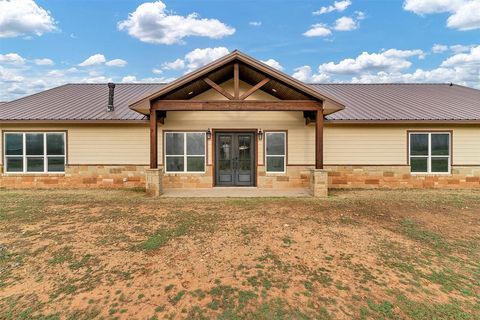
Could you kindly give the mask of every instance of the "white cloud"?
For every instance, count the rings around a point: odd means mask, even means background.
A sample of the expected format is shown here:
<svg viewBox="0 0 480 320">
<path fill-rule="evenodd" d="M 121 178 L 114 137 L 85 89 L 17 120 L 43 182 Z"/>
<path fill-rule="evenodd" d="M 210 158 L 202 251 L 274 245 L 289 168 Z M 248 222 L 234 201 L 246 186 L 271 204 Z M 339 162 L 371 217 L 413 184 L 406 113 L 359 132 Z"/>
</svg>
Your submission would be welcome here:
<svg viewBox="0 0 480 320">
<path fill-rule="evenodd" d="M 0 63 L 2 64 L 21 65 L 25 64 L 25 59 L 18 54 L 16 53 L 9 53 L 7 54 L 0 54 Z"/>
<path fill-rule="evenodd" d="M 56 30 L 56 23 L 48 11 L 40 7 L 32 0 L 22 0 L 8 1 L 2 0 L 0 3 L 0 38 L 15 37 L 28 34 L 33 34 L 40 36 L 47 32 L 51 32 Z"/>
<path fill-rule="evenodd" d="M 314 74 L 311 67 L 307 65 L 300 67 L 294 69 L 295 72 L 293 73 L 292 77 L 304 82 L 313 82 L 318 83 L 323 82 L 327 82 L 330 80 L 330 76 L 326 74 L 322 73 L 323 74 Z"/>
<path fill-rule="evenodd" d="M 185 63 L 183 59 L 182 59 L 179 58 L 174 61 L 170 62 L 166 62 L 162 64 L 163 69 L 168 70 L 180 70 L 185 68 Z"/>
<path fill-rule="evenodd" d="M 34 59 L 34 63 L 37 65 L 48 66 L 54 65 L 54 63 L 51 59 L 45 58 L 41 59 Z"/>
<path fill-rule="evenodd" d="M 200 49 L 198 48 L 186 54 L 184 58 L 182 59 L 179 58 L 172 62 L 167 62 L 162 64 L 162 69 L 167 70 L 179 70 L 186 69 L 187 72 L 197 69 L 202 66 L 220 58 L 228 54 L 229 50 L 224 47 L 218 47 L 214 48 L 208 48 Z"/>
<path fill-rule="evenodd" d="M 415 13 L 419 15 L 446 13 L 451 13 L 447 20 L 447 26 L 450 28 L 457 29 L 463 31 L 478 29 L 480 28 L 480 1 L 476 0 L 406 0 L 404 3 L 404 9 Z"/>
<path fill-rule="evenodd" d="M 330 29 L 329 29 L 327 25 L 320 23 L 319 24 L 315 24 L 311 26 L 311 28 L 304 33 L 303 34 L 304 36 L 311 37 L 326 37 L 331 35 L 332 33 Z"/>
<path fill-rule="evenodd" d="M 408 71 L 412 65 L 411 61 L 406 60 L 419 57 L 423 54 L 421 50 L 402 50 L 392 49 L 374 54 L 362 53 L 358 57 L 350 59 L 345 59 L 337 63 L 331 62 L 320 64 L 315 74 L 310 66 L 303 66 L 295 69 L 294 77 L 302 81 L 311 82 L 322 82 L 326 81 L 337 82 L 369 83 L 410 82 L 434 82 L 455 83 L 468 86 L 480 88 L 480 44 L 471 48 L 465 53 L 457 53 L 444 60 L 439 66 L 430 70 L 426 70 L 419 68 L 413 71 Z M 398 66 L 392 61 L 397 59 Z"/>
<path fill-rule="evenodd" d="M 107 61 L 105 64 L 106 66 L 115 67 L 123 67 L 127 65 L 127 61 L 120 59 L 112 59 L 114 60 Z"/>
<path fill-rule="evenodd" d="M 106 62 L 105 56 L 102 54 L 95 54 L 91 56 L 78 65 L 82 67 L 89 66 L 102 64 Z"/>
<path fill-rule="evenodd" d="M 351 1 L 349 0 L 345 0 L 341 1 L 335 1 L 333 5 L 328 6 L 324 6 L 322 7 L 318 10 L 312 13 L 315 15 L 320 15 L 332 12 L 337 11 L 341 12 L 348 8 L 351 4 Z"/>
<path fill-rule="evenodd" d="M 24 77 L 18 74 L 16 71 L 7 69 L 1 66 L 0 67 L 0 85 L 1 83 L 5 83 L 22 82 L 24 79 Z"/>
<path fill-rule="evenodd" d="M 118 29 L 127 31 L 128 34 L 144 42 L 156 44 L 164 44 L 169 45 L 179 43 L 183 43 L 183 38 L 191 36 L 198 36 L 216 39 L 231 35 L 235 32 L 235 28 L 229 26 L 216 19 L 212 19 L 200 18 L 197 13 L 192 13 L 186 16 L 176 15 L 166 10 L 166 5 L 160 0 L 155 2 L 146 2 L 137 7 L 135 11 L 129 14 L 127 19 L 118 23 Z"/>
<path fill-rule="evenodd" d="M 345 59 L 337 63 L 333 62 L 330 62 L 322 64 L 318 67 L 320 73 L 333 74 L 358 74 L 366 72 L 379 71 L 396 71 L 409 68 L 412 64 L 407 58 L 416 56 L 421 58 L 425 56 L 423 50 L 406 50 L 390 49 L 379 53 L 372 53 L 364 52 L 355 58 L 351 58 Z"/>
<path fill-rule="evenodd" d="M 152 73 L 160 75 L 161 74 L 163 74 L 163 70 L 162 69 L 154 68 L 152 69 Z"/>
<path fill-rule="evenodd" d="M 123 83 L 133 83 L 137 82 L 137 80 L 136 76 L 128 75 L 129 76 L 124 76 L 121 81 Z"/>
<path fill-rule="evenodd" d="M 441 67 L 469 67 L 476 68 L 480 71 L 480 44 L 479 46 L 471 48 L 468 53 L 459 53 L 452 56 L 442 62 Z M 479 81 L 480 79 L 480 73 L 479 74 Z"/>
<path fill-rule="evenodd" d="M 249 25 L 255 27 L 259 27 L 263 24 L 262 23 L 261 21 L 253 21 L 249 22 Z"/>
<path fill-rule="evenodd" d="M 442 53 L 449 50 L 448 49 L 449 47 L 447 45 L 435 44 L 434 44 L 432 48 L 432 52 L 435 53 Z"/>
<path fill-rule="evenodd" d="M 452 52 L 456 54 L 470 51 L 473 47 L 476 47 L 476 45 L 459 45 L 461 44 L 447 46 L 449 45 L 434 44 L 432 48 L 432 52 L 435 53 L 443 53 L 450 50 Z"/>
<path fill-rule="evenodd" d="M 451 28 L 456 29 L 463 31 L 478 29 L 480 28 L 480 1 L 476 0 L 477 1 L 471 1 L 467 3 L 461 7 L 452 15 L 447 19 L 447 26 Z"/>
<path fill-rule="evenodd" d="M 335 23 L 334 29 L 338 31 L 349 31 L 354 30 L 358 28 L 358 22 L 353 19 L 349 17 L 344 16 L 336 20 Z"/>
<path fill-rule="evenodd" d="M 284 69 L 282 65 L 277 61 L 273 59 L 270 59 L 266 60 L 262 60 L 260 61 L 275 69 L 280 70 L 278 71 L 283 71 Z"/>
</svg>

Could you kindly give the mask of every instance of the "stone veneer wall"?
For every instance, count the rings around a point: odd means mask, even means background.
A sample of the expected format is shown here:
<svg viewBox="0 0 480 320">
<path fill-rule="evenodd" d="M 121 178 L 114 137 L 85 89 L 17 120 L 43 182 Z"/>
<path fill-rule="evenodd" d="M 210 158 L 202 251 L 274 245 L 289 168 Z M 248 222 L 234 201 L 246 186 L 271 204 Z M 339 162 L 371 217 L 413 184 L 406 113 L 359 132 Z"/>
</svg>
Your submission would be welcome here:
<svg viewBox="0 0 480 320">
<path fill-rule="evenodd" d="M 480 188 L 480 166 L 453 166 L 451 175 L 411 175 L 409 166 L 347 166 L 324 166 L 328 173 L 328 187 L 334 189 L 353 188 Z M 67 165 L 65 174 L 32 174 L 0 174 L 0 188 L 145 188 L 145 171 L 148 166 L 122 165 L 118 166 L 100 165 Z M 275 189 L 290 188 L 309 188 L 310 182 L 310 170 L 314 166 L 288 166 L 286 174 L 266 174 L 264 166 L 258 166 L 258 187 Z M 211 166 L 207 166 L 207 172 L 203 174 L 165 174 L 162 178 L 164 188 L 184 188 L 188 189 L 199 188 L 211 188 L 213 182 Z M 4 172 L 1 165 L 0 172 Z"/>
<path fill-rule="evenodd" d="M 311 166 L 287 166 L 287 174 L 266 174 L 265 170 L 265 166 L 258 166 L 257 172 L 258 176 L 258 188 L 272 188 L 276 189 L 289 188 L 309 188 L 310 172 Z M 207 166 L 207 171 L 203 174 L 171 173 L 166 173 L 163 178 L 163 188 L 184 188 L 188 189 L 201 188 L 212 188 L 213 184 L 213 177 L 212 166 Z"/>
<path fill-rule="evenodd" d="M 452 166 L 452 175 L 418 175 L 410 174 L 410 166 L 325 166 L 329 176 L 329 188 L 337 189 L 346 188 L 431 188 L 480 188 L 480 166 Z"/>
<path fill-rule="evenodd" d="M 145 166 L 125 165 L 114 166 L 108 165 L 67 165 L 65 174 L 6 174 L 2 173 L 0 177 L 0 188 L 100 188 L 145 188 Z M 0 167 L 0 173 L 4 169 Z"/>
</svg>

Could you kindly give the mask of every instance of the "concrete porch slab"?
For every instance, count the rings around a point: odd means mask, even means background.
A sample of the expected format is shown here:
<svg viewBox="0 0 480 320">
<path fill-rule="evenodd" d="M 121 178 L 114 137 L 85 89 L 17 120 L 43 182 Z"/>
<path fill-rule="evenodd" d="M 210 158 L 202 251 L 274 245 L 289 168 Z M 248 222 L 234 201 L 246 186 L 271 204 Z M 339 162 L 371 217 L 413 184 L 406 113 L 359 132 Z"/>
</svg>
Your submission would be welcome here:
<svg viewBox="0 0 480 320">
<path fill-rule="evenodd" d="M 231 197 L 311 197 L 309 189 L 289 189 L 283 190 L 265 189 L 261 189 L 254 187 L 216 187 L 209 189 L 164 189 L 161 197 L 177 198 L 194 197 L 210 198 Z"/>
</svg>

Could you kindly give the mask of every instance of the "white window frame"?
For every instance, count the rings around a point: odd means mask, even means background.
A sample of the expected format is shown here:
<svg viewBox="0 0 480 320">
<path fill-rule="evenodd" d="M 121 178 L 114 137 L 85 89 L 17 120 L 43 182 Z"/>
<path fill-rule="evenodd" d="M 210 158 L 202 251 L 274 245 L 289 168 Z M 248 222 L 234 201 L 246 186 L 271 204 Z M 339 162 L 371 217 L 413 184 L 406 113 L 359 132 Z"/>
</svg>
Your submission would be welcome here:
<svg viewBox="0 0 480 320">
<path fill-rule="evenodd" d="M 265 135 L 265 140 L 264 138 L 265 144 L 264 148 L 265 160 L 265 169 L 266 173 L 271 174 L 284 174 L 286 173 L 287 161 L 287 135 L 285 131 L 267 131 L 263 134 Z M 268 155 L 267 151 L 268 135 L 270 134 L 283 134 L 284 136 L 284 151 L 283 155 Z M 284 166 L 283 171 L 268 171 L 267 168 L 267 158 L 269 157 L 283 157 L 284 159 Z"/>
<path fill-rule="evenodd" d="M 187 131 L 183 132 L 173 131 L 164 131 L 164 146 L 163 150 L 164 158 L 164 167 L 165 173 L 169 173 L 173 174 L 178 173 L 200 173 L 204 174 L 206 172 L 207 158 L 206 156 L 207 152 L 206 136 L 206 132 L 202 131 Z M 167 155 L 166 151 L 167 147 L 167 134 L 183 134 L 184 136 L 183 143 L 184 141 L 184 155 Z M 187 134 L 192 134 L 197 133 L 203 134 L 204 148 L 204 154 L 192 155 L 194 154 L 187 155 Z M 187 158 L 190 157 L 196 157 L 204 156 L 204 171 L 187 171 Z M 167 157 L 184 157 L 184 171 L 167 171 Z"/>
<path fill-rule="evenodd" d="M 5 173 L 10 174 L 64 174 L 66 170 L 62 171 L 48 171 L 48 158 L 64 158 L 64 169 L 67 163 L 67 149 L 66 132 L 62 131 L 27 131 L 23 132 L 11 131 L 4 131 L 3 138 L 3 145 L 4 147 L 3 156 L 5 171 Z M 43 155 L 26 155 L 26 134 L 43 134 Z M 47 155 L 47 134 L 62 134 L 64 143 L 64 155 Z M 15 134 L 22 135 L 22 155 L 7 155 L 6 140 L 6 136 L 9 134 Z M 43 157 L 44 165 L 44 171 L 27 171 L 27 158 L 31 157 Z M 23 171 L 7 171 L 8 168 L 7 163 L 7 158 L 20 158 L 21 156 L 23 163 Z"/>
<path fill-rule="evenodd" d="M 408 155 L 409 153 L 408 162 L 410 167 L 411 163 L 411 158 L 427 158 L 427 172 L 411 172 L 412 175 L 451 175 L 452 149 L 452 133 L 447 131 L 446 132 L 440 131 L 410 131 L 409 134 Z M 428 155 L 411 155 L 411 136 L 416 134 L 424 134 L 428 135 Z M 432 148 L 431 137 L 436 134 L 448 134 L 448 140 L 449 146 L 448 151 L 449 151 L 448 155 L 432 155 L 431 148 Z M 435 172 L 431 171 L 431 162 L 432 158 L 448 158 L 448 172 Z"/>
</svg>

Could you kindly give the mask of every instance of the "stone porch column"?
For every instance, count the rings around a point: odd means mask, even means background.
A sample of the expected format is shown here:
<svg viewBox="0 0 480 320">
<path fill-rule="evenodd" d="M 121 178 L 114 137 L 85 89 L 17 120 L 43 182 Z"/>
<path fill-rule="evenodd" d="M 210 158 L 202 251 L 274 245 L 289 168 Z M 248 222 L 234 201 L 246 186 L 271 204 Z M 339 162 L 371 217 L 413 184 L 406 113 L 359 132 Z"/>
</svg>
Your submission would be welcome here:
<svg viewBox="0 0 480 320">
<path fill-rule="evenodd" d="M 146 191 L 147 195 L 154 197 L 159 197 L 163 192 L 162 187 L 163 169 L 146 169 L 145 173 L 146 175 Z"/>
<path fill-rule="evenodd" d="M 327 170 L 321 169 L 311 169 L 310 172 L 311 172 L 310 179 L 310 191 L 312 196 L 315 197 L 327 197 L 328 195 L 328 174 Z"/>
</svg>

